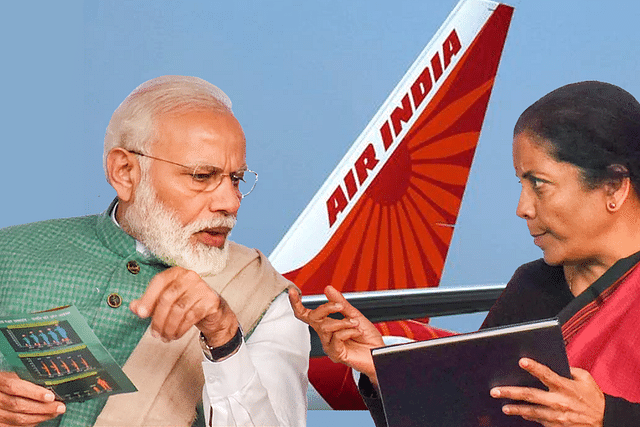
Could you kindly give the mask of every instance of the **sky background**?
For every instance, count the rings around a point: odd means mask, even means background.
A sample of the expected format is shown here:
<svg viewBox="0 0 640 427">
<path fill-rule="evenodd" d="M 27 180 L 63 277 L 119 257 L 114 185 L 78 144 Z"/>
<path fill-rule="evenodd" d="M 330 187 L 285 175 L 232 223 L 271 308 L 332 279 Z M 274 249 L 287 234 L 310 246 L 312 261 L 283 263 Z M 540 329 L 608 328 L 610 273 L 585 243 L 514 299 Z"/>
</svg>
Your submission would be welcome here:
<svg viewBox="0 0 640 427">
<path fill-rule="evenodd" d="M 104 132 L 113 111 L 132 89 L 147 79 L 167 74 L 198 75 L 223 89 L 232 99 L 235 113 L 247 134 L 247 164 L 261 175 L 258 187 L 243 203 L 232 239 L 269 254 L 362 130 L 455 5 L 455 0 L 392 1 L 353 0 L 331 1 L 182 1 L 160 2 L 87 0 L 58 2 L 33 1 L 4 4 L 0 24 L 3 87 L 0 120 L 3 135 L 0 177 L 3 192 L 0 227 L 53 218 L 87 215 L 103 211 L 115 195 L 102 173 L 102 148 Z M 511 143 L 512 128 L 519 114 L 534 101 L 559 86 L 580 80 L 600 80 L 617 84 L 638 97 L 640 93 L 639 5 L 623 0 L 522 0 L 509 3 L 516 7 L 442 279 L 442 286 L 465 286 L 506 282 L 519 265 L 542 255 L 532 243 L 524 222 L 514 215 L 520 189 L 512 168 Z M 311 412 L 308 425 L 373 426 L 367 412 Z M 436 320 L 437 325 L 461 331 L 477 329 L 483 314 Z"/>
</svg>

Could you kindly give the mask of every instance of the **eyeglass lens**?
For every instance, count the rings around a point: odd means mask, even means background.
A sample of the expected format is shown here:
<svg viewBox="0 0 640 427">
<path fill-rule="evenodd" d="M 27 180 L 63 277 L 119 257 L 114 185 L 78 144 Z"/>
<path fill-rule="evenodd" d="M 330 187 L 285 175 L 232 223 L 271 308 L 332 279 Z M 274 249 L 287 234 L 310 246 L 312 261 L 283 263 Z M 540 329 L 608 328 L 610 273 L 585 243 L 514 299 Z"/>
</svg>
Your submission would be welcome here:
<svg viewBox="0 0 640 427">
<path fill-rule="evenodd" d="M 224 174 L 217 168 L 210 166 L 196 166 L 193 171 L 192 176 L 192 185 L 194 190 L 199 191 L 212 191 L 220 185 L 226 175 L 228 176 L 233 186 L 237 188 L 239 195 L 246 197 L 253 189 L 257 182 L 257 173 L 253 171 L 249 170 L 237 172 L 233 172 L 230 174 Z"/>
</svg>

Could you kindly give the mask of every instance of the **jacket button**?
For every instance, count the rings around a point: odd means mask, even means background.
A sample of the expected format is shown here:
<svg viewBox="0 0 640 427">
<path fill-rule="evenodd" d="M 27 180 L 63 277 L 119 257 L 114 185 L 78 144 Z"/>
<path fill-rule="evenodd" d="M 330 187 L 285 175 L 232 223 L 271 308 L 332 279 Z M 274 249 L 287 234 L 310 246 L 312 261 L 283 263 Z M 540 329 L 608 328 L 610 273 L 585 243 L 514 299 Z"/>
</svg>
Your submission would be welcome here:
<svg viewBox="0 0 640 427">
<path fill-rule="evenodd" d="M 134 274 L 134 275 L 139 273 L 140 271 L 140 267 L 138 263 L 136 261 L 132 260 L 127 262 L 127 268 L 130 273 Z"/>
<path fill-rule="evenodd" d="M 117 293 L 112 293 L 108 295 L 107 300 L 108 305 L 113 308 L 117 308 L 121 306 L 122 302 L 122 300 L 121 296 Z"/>
</svg>

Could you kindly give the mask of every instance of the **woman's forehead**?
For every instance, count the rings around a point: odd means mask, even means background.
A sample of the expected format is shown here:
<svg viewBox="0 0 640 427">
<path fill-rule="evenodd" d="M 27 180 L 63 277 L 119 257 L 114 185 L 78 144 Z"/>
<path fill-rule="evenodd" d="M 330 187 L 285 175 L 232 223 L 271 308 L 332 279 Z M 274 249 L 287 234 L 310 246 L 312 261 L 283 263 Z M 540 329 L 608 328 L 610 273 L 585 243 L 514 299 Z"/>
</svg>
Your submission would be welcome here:
<svg viewBox="0 0 640 427">
<path fill-rule="evenodd" d="M 532 136 L 526 133 L 520 133 L 514 137 L 513 144 L 513 157 L 514 167 L 518 176 L 531 173 L 551 173 L 560 169 L 566 169 L 566 167 L 573 166 L 563 162 L 558 161 L 552 154 L 552 144 L 538 137 Z"/>
</svg>

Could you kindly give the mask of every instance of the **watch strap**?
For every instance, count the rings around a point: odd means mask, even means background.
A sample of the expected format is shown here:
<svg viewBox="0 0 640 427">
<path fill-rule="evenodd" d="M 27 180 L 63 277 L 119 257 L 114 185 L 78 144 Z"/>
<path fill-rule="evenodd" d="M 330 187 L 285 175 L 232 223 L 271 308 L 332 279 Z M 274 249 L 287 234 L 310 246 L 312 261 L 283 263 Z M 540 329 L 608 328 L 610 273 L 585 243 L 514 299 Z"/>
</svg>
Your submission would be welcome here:
<svg viewBox="0 0 640 427">
<path fill-rule="evenodd" d="M 234 354 L 241 346 L 243 339 L 243 333 L 241 328 L 239 325 L 236 332 L 230 341 L 218 347 L 212 347 L 208 345 L 206 339 L 200 331 L 200 340 L 205 357 L 211 361 L 218 362 Z"/>
</svg>

